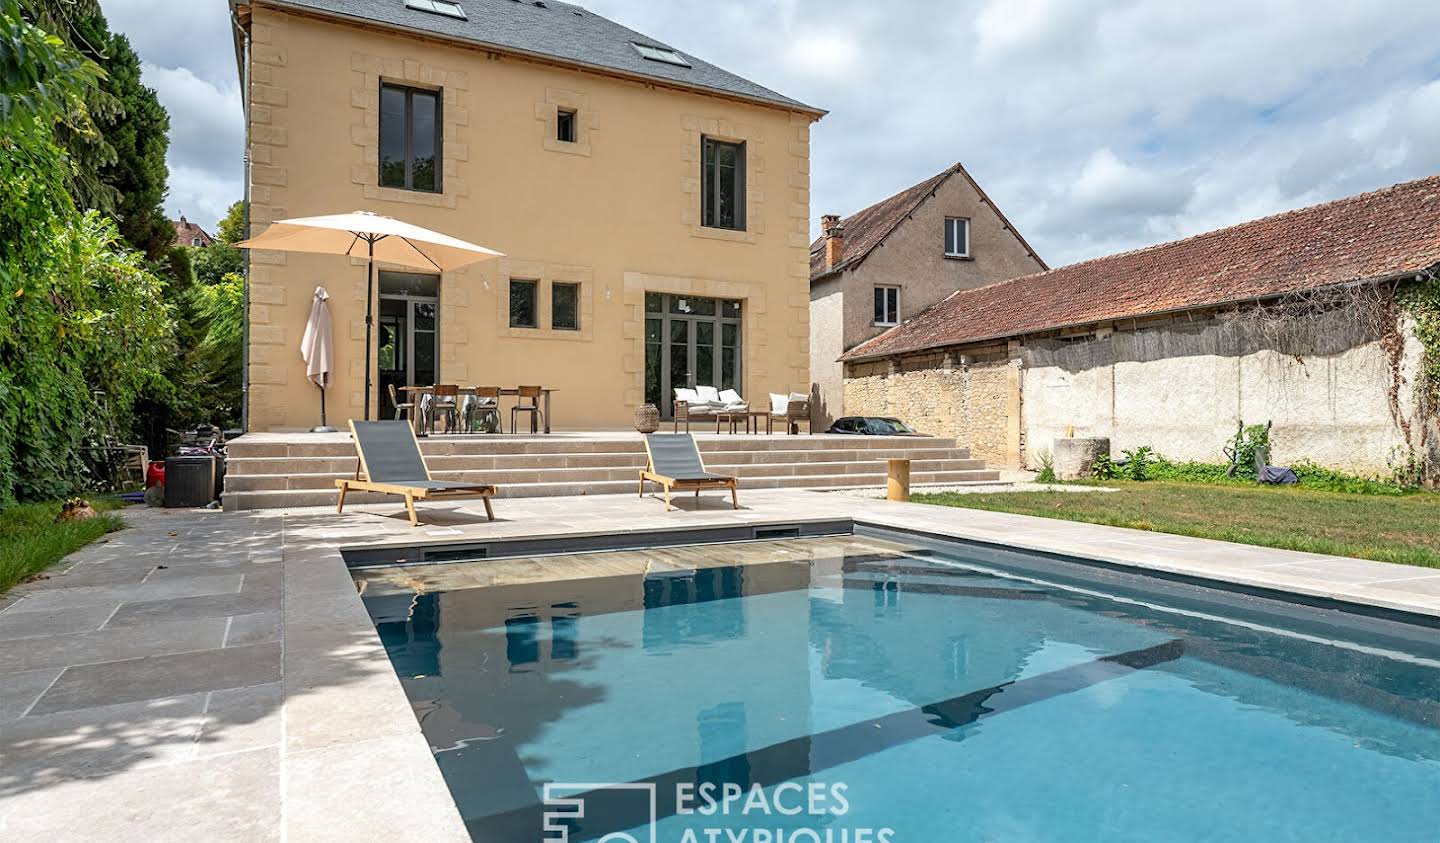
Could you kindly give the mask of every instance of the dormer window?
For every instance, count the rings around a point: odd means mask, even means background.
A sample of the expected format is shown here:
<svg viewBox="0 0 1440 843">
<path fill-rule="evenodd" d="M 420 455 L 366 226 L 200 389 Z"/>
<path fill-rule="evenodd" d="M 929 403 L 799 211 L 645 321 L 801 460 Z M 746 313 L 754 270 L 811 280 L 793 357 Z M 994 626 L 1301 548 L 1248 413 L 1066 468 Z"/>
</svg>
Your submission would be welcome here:
<svg viewBox="0 0 1440 843">
<path fill-rule="evenodd" d="M 676 51 L 669 48 L 646 45 L 632 42 L 633 46 L 642 57 L 648 60 L 689 68 L 691 64 Z"/>
<path fill-rule="evenodd" d="M 446 16 L 466 21 L 467 17 L 459 4 L 448 0 L 405 0 L 406 7 L 412 9 Z"/>
</svg>

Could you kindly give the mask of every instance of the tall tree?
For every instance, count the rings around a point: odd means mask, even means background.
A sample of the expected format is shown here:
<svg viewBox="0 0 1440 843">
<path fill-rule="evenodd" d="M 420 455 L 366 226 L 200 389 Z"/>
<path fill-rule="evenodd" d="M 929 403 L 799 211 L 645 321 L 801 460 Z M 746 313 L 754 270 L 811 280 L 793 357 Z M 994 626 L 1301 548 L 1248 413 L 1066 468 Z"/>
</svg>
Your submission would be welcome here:
<svg viewBox="0 0 1440 843">
<path fill-rule="evenodd" d="M 75 164 L 71 190 L 80 208 L 93 208 L 114 217 L 123 238 L 154 262 L 166 261 L 174 233 L 161 207 L 167 190 L 168 116 L 153 90 L 143 85 L 139 58 L 125 36 L 111 32 L 99 6 L 92 0 L 23 0 L 31 21 L 58 36 L 77 52 L 105 70 L 105 78 L 86 95 L 86 109 L 57 127 L 57 136 Z"/>
</svg>

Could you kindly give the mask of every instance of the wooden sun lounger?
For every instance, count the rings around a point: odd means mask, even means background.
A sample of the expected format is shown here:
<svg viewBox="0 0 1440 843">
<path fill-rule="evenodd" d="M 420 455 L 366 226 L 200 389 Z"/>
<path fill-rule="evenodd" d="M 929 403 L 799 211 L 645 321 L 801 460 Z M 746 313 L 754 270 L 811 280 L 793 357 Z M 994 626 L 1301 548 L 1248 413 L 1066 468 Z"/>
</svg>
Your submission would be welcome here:
<svg viewBox="0 0 1440 843">
<path fill-rule="evenodd" d="M 357 448 L 358 462 L 355 478 L 334 481 L 339 492 L 337 512 L 343 512 L 347 492 L 353 490 L 403 496 L 412 526 L 420 526 L 414 501 L 482 498 L 489 521 L 495 520 L 490 499 L 497 491 L 493 485 L 439 481 L 432 479 L 408 421 L 350 421 L 349 425 Z"/>
<path fill-rule="evenodd" d="M 702 489 L 727 489 L 731 490 L 733 508 L 738 509 L 738 481 L 736 477 L 714 474 L 706 470 L 694 439 L 689 433 L 679 434 L 646 434 L 645 441 L 648 460 L 647 467 L 639 473 L 639 494 L 643 498 L 647 479 L 661 485 L 664 491 L 666 510 L 671 511 L 671 492 L 695 490 L 697 500 Z"/>
</svg>

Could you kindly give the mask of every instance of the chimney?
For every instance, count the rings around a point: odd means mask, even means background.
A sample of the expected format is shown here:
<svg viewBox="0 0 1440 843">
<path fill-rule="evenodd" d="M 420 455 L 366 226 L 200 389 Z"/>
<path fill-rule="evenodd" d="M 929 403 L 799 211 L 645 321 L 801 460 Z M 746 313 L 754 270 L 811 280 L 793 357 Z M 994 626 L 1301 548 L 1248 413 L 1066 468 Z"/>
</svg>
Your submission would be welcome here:
<svg viewBox="0 0 1440 843">
<path fill-rule="evenodd" d="M 844 252 L 844 228 L 838 215 L 823 215 L 821 219 L 822 231 L 825 241 L 825 266 L 827 270 L 832 269 L 842 261 Z"/>
</svg>

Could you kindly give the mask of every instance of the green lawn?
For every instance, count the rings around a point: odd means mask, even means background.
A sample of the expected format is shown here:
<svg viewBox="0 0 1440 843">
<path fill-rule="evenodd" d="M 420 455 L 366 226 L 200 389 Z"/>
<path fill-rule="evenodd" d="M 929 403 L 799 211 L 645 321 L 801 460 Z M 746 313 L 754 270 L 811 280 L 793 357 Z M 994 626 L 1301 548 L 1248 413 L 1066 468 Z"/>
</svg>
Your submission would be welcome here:
<svg viewBox="0 0 1440 843">
<path fill-rule="evenodd" d="M 102 514 L 93 519 L 60 523 L 54 522 L 61 506 L 59 502 L 23 504 L 0 511 L 0 593 L 31 576 L 46 569 L 64 557 L 106 534 L 124 528 L 124 523 L 119 517 L 107 512 L 121 507 L 119 500 L 97 498 L 90 502 Z"/>
<path fill-rule="evenodd" d="M 917 502 L 1054 518 L 1169 533 L 1257 545 L 1429 567 L 1440 567 L 1440 493 L 1418 493 L 1400 496 L 1373 496 L 1304 489 L 1195 484 L 1152 481 L 1141 483 L 1119 482 L 1102 484 L 1118 489 L 1114 492 L 1024 492 L 981 494 L 917 494 L 912 498 Z"/>
</svg>

